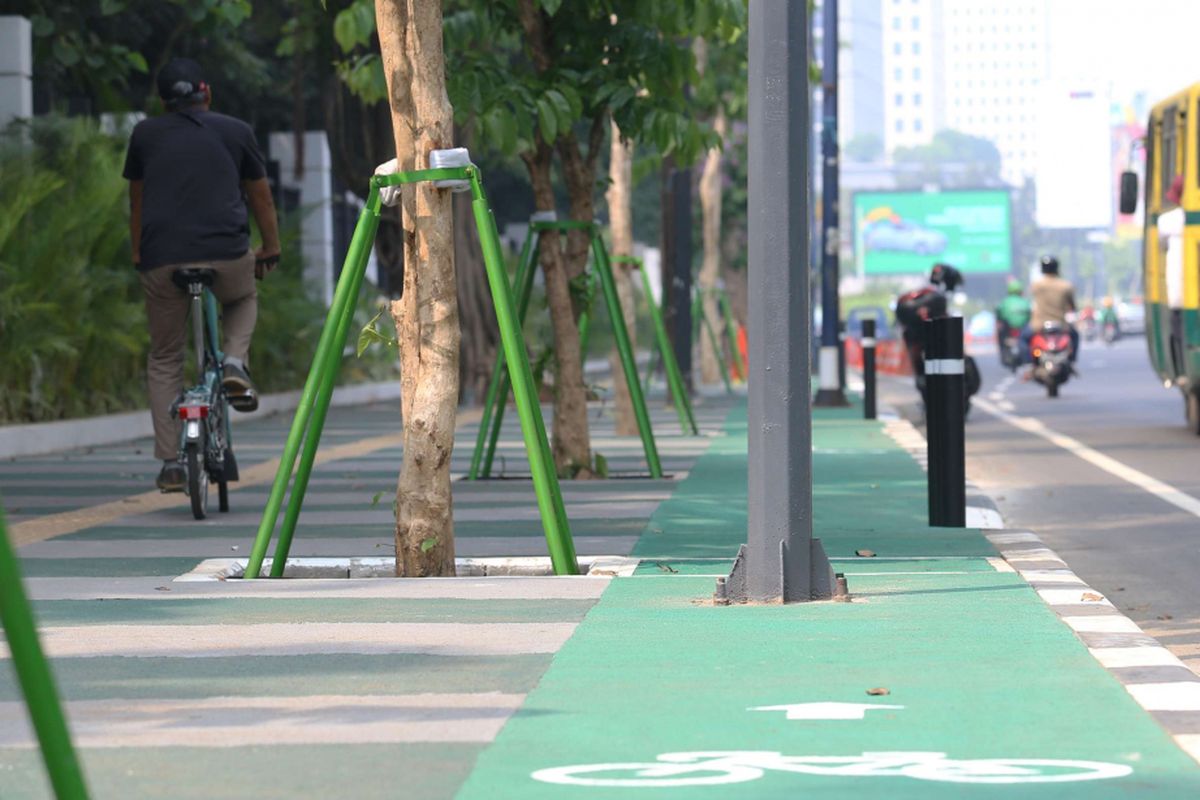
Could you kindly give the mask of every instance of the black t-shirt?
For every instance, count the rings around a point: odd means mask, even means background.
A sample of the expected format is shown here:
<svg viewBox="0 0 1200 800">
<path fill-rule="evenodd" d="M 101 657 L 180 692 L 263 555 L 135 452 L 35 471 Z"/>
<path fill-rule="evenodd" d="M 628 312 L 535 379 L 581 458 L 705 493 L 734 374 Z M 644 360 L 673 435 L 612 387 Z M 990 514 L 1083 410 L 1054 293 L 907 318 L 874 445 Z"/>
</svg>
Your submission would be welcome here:
<svg viewBox="0 0 1200 800">
<path fill-rule="evenodd" d="M 209 111 L 187 110 L 144 120 L 133 129 L 123 175 L 126 179 L 143 181 L 140 254 L 142 271 L 166 265 L 208 260 L 225 260 L 240 257 L 249 250 L 249 226 L 240 182 L 266 176 L 265 162 L 249 125 L 237 119 Z"/>
</svg>

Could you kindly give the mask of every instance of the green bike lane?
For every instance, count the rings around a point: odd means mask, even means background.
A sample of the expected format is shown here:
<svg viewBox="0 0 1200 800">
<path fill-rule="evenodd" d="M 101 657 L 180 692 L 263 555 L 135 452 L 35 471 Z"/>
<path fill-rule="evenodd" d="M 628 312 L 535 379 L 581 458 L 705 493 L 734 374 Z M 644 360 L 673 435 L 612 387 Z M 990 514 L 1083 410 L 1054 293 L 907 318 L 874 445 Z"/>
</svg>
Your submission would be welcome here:
<svg viewBox="0 0 1200 800">
<path fill-rule="evenodd" d="M 457 796 L 464 799 L 665 796 L 783 797 L 817 795 L 908 797 L 1200 797 L 1200 768 L 1095 660 L 1020 575 L 1009 570 L 979 530 L 930 529 L 925 523 L 925 477 L 914 460 L 885 434 L 882 425 L 858 420 L 858 411 L 817 412 L 814 424 L 814 524 L 837 571 L 846 573 L 854 603 L 715 607 L 710 602 L 715 576 L 726 573 L 745 534 L 746 421 L 739 408 L 678 491 L 658 508 L 633 552 L 644 559 L 635 577 L 614 580 L 559 652 L 537 686 L 481 757 Z M 788 719 L 788 711 L 755 708 L 810 703 L 878 704 L 852 719 Z M 670 759 L 709 762 L 707 768 L 645 770 Z M 795 716 L 829 716 L 830 707 L 795 709 Z M 842 757 L 841 774 L 811 774 L 834 766 L 830 757 Z"/>
</svg>

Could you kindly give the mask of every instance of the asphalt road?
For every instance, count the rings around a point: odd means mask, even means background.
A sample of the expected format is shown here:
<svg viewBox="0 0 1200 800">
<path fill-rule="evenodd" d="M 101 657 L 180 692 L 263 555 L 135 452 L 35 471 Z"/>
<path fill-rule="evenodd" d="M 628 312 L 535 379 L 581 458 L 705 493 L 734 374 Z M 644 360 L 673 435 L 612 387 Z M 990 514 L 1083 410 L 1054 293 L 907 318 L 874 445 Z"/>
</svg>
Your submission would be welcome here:
<svg viewBox="0 0 1200 800">
<path fill-rule="evenodd" d="M 1175 390 L 1165 390 L 1150 368 L 1144 339 L 1139 335 L 1111 345 L 1084 342 L 1080 358 L 1081 377 L 1062 387 L 1059 399 L 1049 399 L 1041 385 L 1012 378 L 999 364 L 995 351 L 972 348 L 985 380 L 967 427 L 967 471 L 969 478 L 995 499 L 1009 527 L 1033 530 L 1082 577 L 1200 674 L 1200 439 L 1184 427 L 1182 396 Z M 889 381 L 884 396 L 911 418 L 920 414 L 912 384 Z"/>
</svg>

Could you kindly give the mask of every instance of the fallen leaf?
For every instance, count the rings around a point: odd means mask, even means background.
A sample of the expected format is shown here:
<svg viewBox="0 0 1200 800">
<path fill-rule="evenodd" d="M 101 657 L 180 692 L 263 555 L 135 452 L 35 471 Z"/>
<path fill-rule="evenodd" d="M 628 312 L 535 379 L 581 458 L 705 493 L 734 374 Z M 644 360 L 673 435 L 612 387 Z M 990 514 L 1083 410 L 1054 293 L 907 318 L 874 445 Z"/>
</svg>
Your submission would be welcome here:
<svg viewBox="0 0 1200 800">
<path fill-rule="evenodd" d="M 1170 620 L 1174 617 L 1170 614 L 1162 614 L 1157 616 L 1157 620 Z"/>
<path fill-rule="evenodd" d="M 164 586 L 159 586 L 155 587 L 156 592 L 157 591 L 161 591 L 168 592 L 172 590 L 168 587 Z"/>
<path fill-rule="evenodd" d="M 1091 602 L 1100 601 L 1104 600 L 1103 596 L 1094 592 L 1085 592 L 1082 596 L 1082 600 Z"/>
<path fill-rule="evenodd" d="M 668 564 L 664 564 L 656 561 L 656 566 L 662 571 L 670 573 L 678 573 L 678 570 L 672 567 Z"/>
<path fill-rule="evenodd" d="M 890 690 L 885 687 L 877 687 L 866 690 L 866 694 L 872 696 L 884 696 L 890 694 Z"/>
<path fill-rule="evenodd" d="M 875 557 L 876 553 L 874 551 L 867 549 L 859 549 L 855 551 L 856 556 L 863 557 Z"/>
</svg>

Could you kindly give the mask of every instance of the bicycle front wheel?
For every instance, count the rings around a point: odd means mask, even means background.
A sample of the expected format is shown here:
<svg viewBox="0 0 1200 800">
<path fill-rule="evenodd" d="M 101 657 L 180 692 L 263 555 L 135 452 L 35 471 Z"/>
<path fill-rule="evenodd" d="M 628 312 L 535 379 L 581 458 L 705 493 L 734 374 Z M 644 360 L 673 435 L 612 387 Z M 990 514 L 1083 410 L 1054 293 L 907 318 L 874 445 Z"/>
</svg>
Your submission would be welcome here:
<svg viewBox="0 0 1200 800">
<path fill-rule="evenodd" d="M 199 443 L 192 443 L 187 446 L 187 457 L 188 491 L 192 512 L 195 519 L 202 520 L 206 518 L 208 497 L 209 478 L 206 468 L 204 452 Z"/>
</svg>

